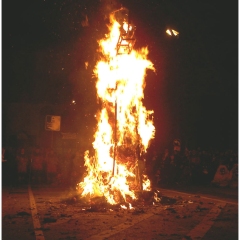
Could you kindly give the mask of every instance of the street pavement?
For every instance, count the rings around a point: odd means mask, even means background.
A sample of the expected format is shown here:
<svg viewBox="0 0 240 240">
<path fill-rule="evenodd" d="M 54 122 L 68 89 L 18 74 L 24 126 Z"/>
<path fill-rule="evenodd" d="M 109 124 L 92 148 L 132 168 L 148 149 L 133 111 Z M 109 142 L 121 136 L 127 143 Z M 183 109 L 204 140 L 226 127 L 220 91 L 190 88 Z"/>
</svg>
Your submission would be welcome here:
<svg viewBox="0 0 240 240">
<path fill-rule="evenodd" d="M 110 240 L 123 240 L 134 239 L 152 240 L 156 239 L 171 240 L 179 239 L 183 240 L 194 239 L 213 240 L 211 239 L 226 240 L 233 240 L 238 239 L 238 189 L 222 188 L 216 188 L 209 186 L 199 187 L 195 186 L 189 187 L 184 187 L 158 188 L 148 194 L 139 194 L 139 199 L 130 205 L 126 204 L 111 206 L 105 203 L 102 198 L 88 199 L 82 199 L 75 190 L 66 187 L 34 186 L 25 186 L 16 188 L 2 187 L 2 240 L 32 240 L 36 239 L 41 240 L 65 240 L 69 239 Z"/>
</svg>

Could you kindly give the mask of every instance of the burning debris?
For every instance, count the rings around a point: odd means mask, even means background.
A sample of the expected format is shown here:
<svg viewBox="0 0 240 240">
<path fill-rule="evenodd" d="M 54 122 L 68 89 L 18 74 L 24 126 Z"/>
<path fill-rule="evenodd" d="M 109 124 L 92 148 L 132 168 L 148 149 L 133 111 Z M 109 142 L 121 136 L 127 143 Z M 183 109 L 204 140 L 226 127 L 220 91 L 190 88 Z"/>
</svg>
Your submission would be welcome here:
<svg viewBox="0 0 240 240">
<path fill-rule="evenodd" d="M 207 202 L 203 203 L 200 197 L 193 201 L 190 199 L 191 195 L 186 198 L 179 196 L 170 197 L 156 189 L 157 190 L 151 191 L 142 191 L 136 192 L 136 199 L 131 201 L 131 204 L 130 199 L 126 200 L 130 202 L 123 201 L 113 205 L 107 201 L 107 200 L 104 196 L 98 197 L 83 197 L 80 195 L 76 195 L 69 198 L 61 201 L 61 204 L 66 204 L 67 208 L 73 209 L 73 212 L 77 207 L 79 213 L 81 212 L 86 214 L 95 213 L 107 213 L 106 217 L 110 214 L 111 216 L 120 217 L 129 216 L 130 218 L 139 215 L 146 216 L 150 214 L 155 215 L 161 215 L 166 214 L 167 217 L 171 215 L 178 219 L 186 219 L 192 217 L 193 213 L 207 211 L 209 210 L 208 203 Z"/>
<path fill-rule="evenodd" d="M 136 197 L 133 201 L 129 195 L 125 200 L 118 192 L 113 193 L 115 194 L 119 194 L 115 199 L 118 199 L 118 202 L 115 204 L 109 203 L 107 198 L 103 195 L 101 196 L 97 196 L 93 197 L 90 195 L 83 197 L 79 194 L 75 194 L 66 198 L 61 201 L 61 204 L 73 205 L 78 206 L 81 211 L 92 212 L 109 212 L 113 211 L 118 212 L 126 211 L 130 213 L 136 214 L 143 213 L 147 212 L 149 207 L 156 206 L 168 206 L 176 204 L 179 200 L 179 199 L 168 197 L 164 195 L 158 190 L 152 191 L 136 191 L 135 193 Z M 180 199 L 180 202 L 182 202 L 182 199 Z"/>
<path fill-rule="evenodd" d="M 109 32 L 104 39 L 99 41 L 99 50 L 101 57 L 95 66 L 94 73 L 97 79 L 96 85 L 98 98 L 101 108 L 97 115 L 97 128 L 93 144 L 94 156 L 90 156 L 89 151 L 85 151 L 85 165 L 87 169 L 87 174 L 83 181 L 78 184 L 78 189 L 81 197 L 88 197 L 93 201 L 102 202 L 104 198 L 107 203 L 114 205 L 117 204 L 135 201 L 137 198 L 136 191 L 150 190 L 150 182 L 144 172 L 144 157 L 151 139 L 154 138 L 155 130 L 153 123 L 152 111 L 147 110 L 143 105 L 142 100 L 144 97 L 143 91 L 146 84 L 144 79 L 146 74 L 147 69 L 154 70 L 153 64 L 147 59 L 148 51 L 146 47 L 139 50 L 132 49 L 136 40 L 134 36 L 135 26 L 129 22 L 128 13 L 128 9 L 122 8 L 110 14 L 110 19 Z"/>
</svg>

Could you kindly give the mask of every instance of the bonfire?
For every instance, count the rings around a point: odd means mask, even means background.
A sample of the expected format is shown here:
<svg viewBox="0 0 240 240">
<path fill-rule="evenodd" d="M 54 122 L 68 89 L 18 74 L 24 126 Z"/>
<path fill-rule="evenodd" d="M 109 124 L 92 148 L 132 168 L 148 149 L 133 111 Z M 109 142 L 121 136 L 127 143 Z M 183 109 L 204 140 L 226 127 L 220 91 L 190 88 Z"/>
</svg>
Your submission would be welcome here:
<svg viewBox="0 0 240 240">
<path fill-rule="evenodd" d="M 87 172 L 85 178 L 78 185 L 78 189 L 82 197 L 94 198 L 99 197 L 104 198 L 111 205 L 119 204 L 121 202 L 128 202 L 137 198 L 139 191 L 151 191 L 151 184 L 147 176 L 144 171 L 145 157 L 148 148 L 151 141 L 154 137 L 155 129 L 153 122 L 153 110 L 147 110 L 142 101 L 144 97 L 144 89 L 146 85 L 145 79 L 147 68 L 154 71 L 154 67 L 151 61 L 147 59 L 148 53 L 147 46 L 135 51 L 134 46 L 136 40 L 134 35 L 136 27 L 128 21 L 128 10 L 123 8 L 114 12 L 110 16 L 110 23 L 108 27 L 109 31 L 105 36 L 105 38 L 98 41 L 99 45 L 99 53 L 101 58 L 96 64 L 94 70 L 94 74 L 97 80 L 96 85 L 97 96 L 101 107 L 98 113 L 96 113 L 97 125 L 93 144 L 94 154 L 92 157 L 87 149 L 84 158 Z"/>
</svg>

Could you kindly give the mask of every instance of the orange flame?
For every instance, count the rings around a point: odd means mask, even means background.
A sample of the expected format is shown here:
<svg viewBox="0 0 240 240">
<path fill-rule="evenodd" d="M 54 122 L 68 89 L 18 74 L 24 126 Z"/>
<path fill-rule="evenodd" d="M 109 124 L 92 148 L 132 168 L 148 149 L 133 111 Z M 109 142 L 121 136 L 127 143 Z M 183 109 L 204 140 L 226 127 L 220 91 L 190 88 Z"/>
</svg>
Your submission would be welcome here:
<svg viewBox="0 0 240 240">
<path fill-rule="evenodd" d="M 137 51 L 133 49 L 130 54 L 116 54 L 116 47 L 120 33 L 120 24 L 111 16 L 111 24 L 106 38 L 99 41 L 100 51 L 103 55 L 100 61 L 95 66 L 94 73 L 97 78 L 96 87 L 97 91 L 97 95 L 101 103 L 101 109 L 97 116 L 98 123 L 93 146 L 95 152 L 95 156 L 90 156 L 88 151 L 85 152 L 85 165 L 87 169 L 87 175 L 82 182 L 78 184 L 82 192 L 82 196 L 104 196 L 110 204 L 114 204 L 125 201 L 129 198 L 136 199 L 135 190 L 139 188 L 138 183 L 143 184 L 140 188 L 145 190 L 149 190 L 150 181 L 144 176 L 144 183 L 141 182 L 141 173 L 138 162 L 142 160 L 151 139 L 154 138 L 155 130 L 152 117 L 153 111 L 149 111 L 143 106 L 142 99 L 145 97 L 143 91 L 146 84 L 144 79 L 146 74 L 147 69 L 154 70 L 152 62 L 147 60 L 148 48 L 143 48 Z"/>
</svg>

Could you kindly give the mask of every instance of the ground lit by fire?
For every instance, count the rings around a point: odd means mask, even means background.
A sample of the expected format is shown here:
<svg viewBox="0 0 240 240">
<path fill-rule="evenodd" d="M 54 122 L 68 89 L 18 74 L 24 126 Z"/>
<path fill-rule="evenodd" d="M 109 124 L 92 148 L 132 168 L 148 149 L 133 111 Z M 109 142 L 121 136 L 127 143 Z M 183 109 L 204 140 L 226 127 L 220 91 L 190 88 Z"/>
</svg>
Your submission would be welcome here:
<svg viewBox="0 0 240 240">
<path fill-rule="evenodd" d="M 142 101 L 144 97 L 145 79 L 147 69 L 154 70 L 152 62 L 147 59 L 148 51 L 147 47 L 137 50 L 132 49 L 130 52 L 126 52 L 126 48 L 133 47 L 130 42 L 124 40 L 120 46 L 118 53 L 116 49 L 121 33 L 121 27 L 126 28 L 126 23 L 122 26 L 118 23 L 113 13 L 110 17 L 109 33 L 105 35 L 105 38 L 99 41 L 99 53 L 100 59 L 96 64 L 94 71 L 97 80 L 96 83 L 97 95 L 100 106 L 100 111 L 96 114 L 97 124 L 93 145 L 95 156 L 91 156 L 87 150 L 84 157 L 87 174 L 82 182 L 78 183 L 78 189 L 83 197 L 104 197 L 111 204 L 116 204 L 123 201 L 133 200 L 137 198 L 136 191 L 145 190 L 151 190 L 150 181 L 143 171 L 144 161 L 144 156 L 152 138 L 154 138 L 155 130 L 153 123 L 153 112 L 146 109 Z"/>
</svg>

